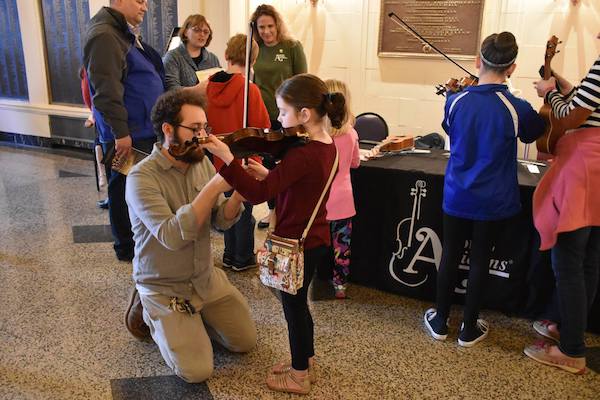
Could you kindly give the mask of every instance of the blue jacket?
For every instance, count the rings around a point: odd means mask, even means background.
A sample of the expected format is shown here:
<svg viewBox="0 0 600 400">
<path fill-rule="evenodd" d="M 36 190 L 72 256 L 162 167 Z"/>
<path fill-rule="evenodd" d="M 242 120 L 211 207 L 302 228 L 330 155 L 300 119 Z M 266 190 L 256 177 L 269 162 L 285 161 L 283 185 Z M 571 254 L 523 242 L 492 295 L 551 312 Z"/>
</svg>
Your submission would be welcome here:
<svg viewBox="0 0 600 400">
<path fill-rule="evenodd" d="M 151 121 L 151 111 L 157 99 L 165 90 L 165 74 L 160 56 L 150 45 L 142 42 L 143 50 L 135 46 L 135 35 L 131 32 L 123 15 L 112 8 L 104 7 L 90 20 L 84 47 L 84 64 L 88 73 L 94 115 L 101 142 L 109 142 L 130 135 L 133 141 L 156 137 Z"/>
<path fill-rule="evenodd" d="M 476 220 L 498 220 L 513 216 L 521 210 L 521 206 L 517 176 L 517 138 L 526 143 L 532 142 L 544 132 L 544 121 L 527 101 L 517 98 L 510 93 L 506 85 L 500 84 L 486 84 L 477 86 L 471 86 L 460 92 L 447 97 L 444 120 L 442 124 L 450 139 L 451 151 L 444 182 L 443 210 L 447 214 L 457 217 Z"/>
</svg>

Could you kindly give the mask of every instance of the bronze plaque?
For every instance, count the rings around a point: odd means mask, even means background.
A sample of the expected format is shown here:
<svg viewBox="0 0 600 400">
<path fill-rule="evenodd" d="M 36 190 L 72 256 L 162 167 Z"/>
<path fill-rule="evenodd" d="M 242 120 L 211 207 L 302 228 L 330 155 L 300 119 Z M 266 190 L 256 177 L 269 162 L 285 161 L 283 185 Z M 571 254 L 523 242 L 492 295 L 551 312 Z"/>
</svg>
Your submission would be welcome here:
<svg viewBox="0 0 600 400">
<path fill-rule="evenodd" d="M 424 57 L 439 56 L 437 52 L 426 45 L 419 39 L 408 32 L 389 18 L 388 13 L 393 12 L 429 42 L 442 51 L 456 59 L 471 59 L 475 57 L 479 49 L 482 17 L 484 0 L 381 0 L 381 16 L 378 55 L 384 57 Z"/>
</svg>

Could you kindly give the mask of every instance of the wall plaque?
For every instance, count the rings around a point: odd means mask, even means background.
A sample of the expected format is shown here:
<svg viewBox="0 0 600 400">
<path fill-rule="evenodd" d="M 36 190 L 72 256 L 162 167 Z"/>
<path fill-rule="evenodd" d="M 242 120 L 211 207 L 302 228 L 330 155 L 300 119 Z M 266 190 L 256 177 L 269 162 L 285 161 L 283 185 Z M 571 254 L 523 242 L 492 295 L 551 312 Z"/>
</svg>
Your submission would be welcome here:
<svg viewBox="0 0 600 400">
<path fill-rule="evenodd" d="M 28 90 L 20 26 L 17 7 L 16 0 L 0 1 L 0 98 L 8 98 L 28 100 Z"/>
<path fill-rule="evenodd" d="M 82 63 L 83 36 L 86 29 L 86 25 L 90 18 L 89 11 L 89 0 L 42 0 L 41 5 L 43 15 L 44 37 L 46 47 L 48 76 L 50 87 L 51 103 L 78 105 L 83 105 L 80 82 L 79 69 Z"/>
<path fill-rule="evenodd" d="M 397 15 L 428 41 L 440 50 L 456 59 L 473 59 L 479 50 L 482 17 L 484 0 L 382 0 L 379 33 L 379 40 L 378 55 L 384 57 L 439 57 L 437 53 L 390 19 L 387 15 L 392 11 Z"/>
</svg>

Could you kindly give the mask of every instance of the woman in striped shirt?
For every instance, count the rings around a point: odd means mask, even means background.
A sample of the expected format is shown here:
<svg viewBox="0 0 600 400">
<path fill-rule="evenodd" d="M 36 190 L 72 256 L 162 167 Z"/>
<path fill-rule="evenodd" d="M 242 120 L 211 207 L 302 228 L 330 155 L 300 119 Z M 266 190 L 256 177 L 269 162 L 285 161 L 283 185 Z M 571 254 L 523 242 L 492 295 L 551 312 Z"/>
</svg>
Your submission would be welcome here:
<svg viewBox="0 0 600 400">
<path fill-rule="evenodd" d="M 555 160 L 541 181 L 534 195 L 534 222 L 540 234 L 542 250 L 551 248 L 552 262 L 558 296 L 561 323 L 559 327 L 552 324 L 546 324 L 542 333 L 557 344 L 541 343 L 525 348 L 525 354 L 537 361 L 575 373 L 584 373 L 586 368 L 584 335 L 589 311 L 597 292 L 600 262 L 600 164 L 600 57 L 577 88 L 560 76 L 535 83 L 538 95 L 546 98 L 554 113 L 569 131 L 558 141 L 555 152 Z M 561 90 L 556 89 L 557 80 Z"/>
</svg>

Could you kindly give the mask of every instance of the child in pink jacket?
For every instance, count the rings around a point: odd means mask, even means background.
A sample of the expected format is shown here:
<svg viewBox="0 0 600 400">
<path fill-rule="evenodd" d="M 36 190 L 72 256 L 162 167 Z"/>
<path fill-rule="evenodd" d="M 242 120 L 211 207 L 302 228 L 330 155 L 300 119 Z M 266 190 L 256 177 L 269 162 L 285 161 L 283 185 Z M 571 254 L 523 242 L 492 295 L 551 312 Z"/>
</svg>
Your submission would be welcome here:
<svg viewBox="0 0 600 400">
<path fill-rule="evenodd" d="M 341 299 L 346 298 L 347 279 L 349 274 L 351 247 L 352 217 L 356 214 L 350 176 L 350 168 L 357 168 L 360 163 L 359 154 L 358 135 L 353 127 L 354 118 L 350 113 L 350 96 L 348 88 L 343 82 L 331 79 L 325 82 L 330 93 L 338 92 L 343 94 L 346 100 L 347 118 L 341 129 L 331 128 L 330 132 L 338 152 L 339 160 L 338 170 L 331 187 L 327 204 L 327 219 L 330 223 L 334 262 L 333 271 L 333 284 L 336 298 Z"/>
</svg>

